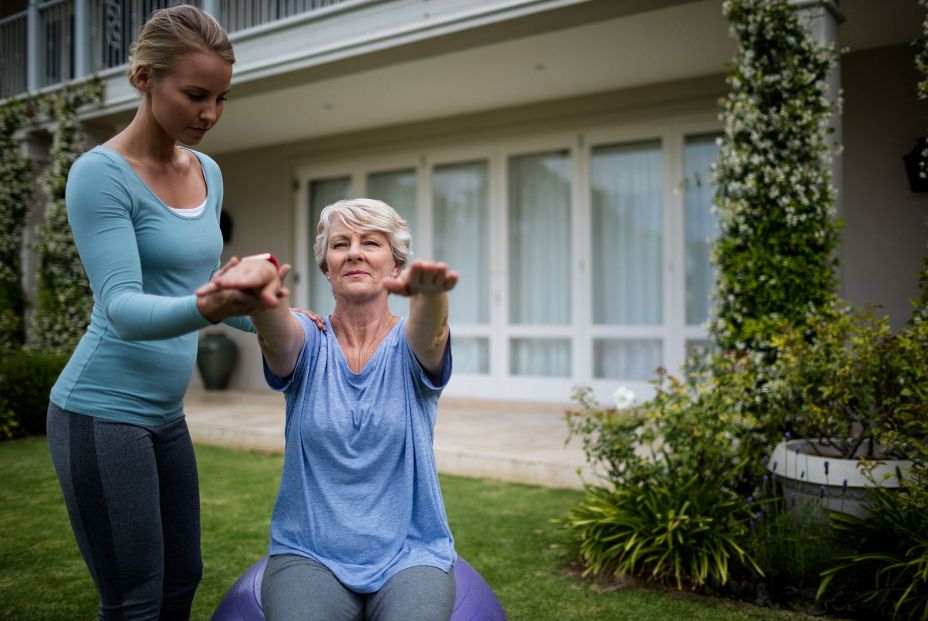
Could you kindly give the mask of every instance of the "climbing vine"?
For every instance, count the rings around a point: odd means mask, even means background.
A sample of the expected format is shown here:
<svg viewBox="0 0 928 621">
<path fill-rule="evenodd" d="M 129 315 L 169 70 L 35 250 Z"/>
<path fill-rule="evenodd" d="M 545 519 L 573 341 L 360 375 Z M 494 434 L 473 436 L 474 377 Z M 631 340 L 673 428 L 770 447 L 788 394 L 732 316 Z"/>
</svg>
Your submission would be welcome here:
<svg viewBox="0 0 928 621">
<path fill-rule="evenodd" d="M 21 348 L 25 341 L 24 311 L 26 298 L 22 286 L 22 262 L 23 236 L 27 214 L 34 201 L 33 184 L 30 161 L 20 150 L 16 134 L 23 126 L 34 121 L 36 113 L 35 101 L 11 100 L 0 105 L 0 356 L 5 356 Z"/>
<path fill-rule="evenodd" d="M 101 102 L 103 97 L 102 83 L 97 79 L 66 87 L 44 98 L 43 109 L 56 122 L 48 165 L 41 178 L 41 184 L 47 199 L 44 220 L 38 227 L 34 248 L 38 255 L 37 298 L 32 327 L 32 341 L 36 347 L 55 353 L 70 353 L 83 333 L 89 320 L 93 302 L 92 294 L 77 251 L 67 219 L 65 196 L 67 176 L 73 162 L 84 151 L 86 138 L 77 116 L 78 109 L 85 104 Z"/>
<path fill-rule="evenodd" d="M 738 45 L 728 79 L 731 90 L 721 103 L 724 129 L 719 160 L 715 170 L 717 185 L 715 201 L 720 215 L 720 234 L 713 253 L 718 275 L 711 329 L 722 350 L 769 351 L 769 342 L 781 320 L 797 326 L 809 313 L 835 299 L 836 281 L 834 252 L 839 238 L 839 226 L 834 217 L 835 192 L 831 184 L 831 149 L 828 141 L 830 115 L 837 103 L 829 100 L 826 77 L 834 62 L 834 50 L 811 40 L 798 16 L 787 0 L 727 0 L 722 7 Z"/>
<path fill-rule="evenodd" d="M 921 77 L 917 85 L 917 98 L 922 101 L 928 101 L 928 13 L 922 22 L 922 34 L 915 43 L 916 48 L 915 63 Z M 928 321 L 928 256 L 923 258 L 922 267 L 918 277 L 919 289 L 918 297 L 913 302 L 913 319 Z M 921 152 L 920 173 L 923 177 L 928 176 L 928 147 Z M 928 9 L 928 0 L 920 0 L 920 4 L 923 8 Z"/>
</svg>

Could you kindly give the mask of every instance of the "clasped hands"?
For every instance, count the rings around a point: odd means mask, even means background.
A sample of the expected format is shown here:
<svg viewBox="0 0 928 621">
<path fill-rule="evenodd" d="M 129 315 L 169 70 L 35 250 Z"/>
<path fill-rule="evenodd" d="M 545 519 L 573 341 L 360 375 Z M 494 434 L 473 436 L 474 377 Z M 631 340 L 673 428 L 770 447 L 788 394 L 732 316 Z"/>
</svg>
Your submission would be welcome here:
<svg viewBox="0 0 928 621">
<path fill-rule="evenodd" d="M 283 283 L 290 270 L 290 265 L 277 266 L 269 261 L 259 257 L 246 257 L 242 259 L 233 256 L 214 276 L 211 281 L 196 290 L 198 308 L 204 317 L 215 323 L 232 316 L 250 315 L 265 309 L 276 307 L 280 299 L 286 298 L 290 293 Z"/>
</svg>

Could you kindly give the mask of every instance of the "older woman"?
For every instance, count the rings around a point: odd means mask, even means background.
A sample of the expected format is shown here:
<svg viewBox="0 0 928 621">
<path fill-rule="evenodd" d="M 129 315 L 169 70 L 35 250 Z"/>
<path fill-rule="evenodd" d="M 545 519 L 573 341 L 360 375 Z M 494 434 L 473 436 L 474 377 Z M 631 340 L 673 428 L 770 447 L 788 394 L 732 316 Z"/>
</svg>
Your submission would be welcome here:
<svg viewBox="0 0 928 621">
<path fill-rule="evenodd" d="M 286 394 L 285 460 L 279 492 L 271 523 L 270 557 L 263 580 L 262 603 L 268 620 L 288 619 L 449 619 L 454 600 L 455 584 L 452 571 L 456 556 L 438 481 L 432 445 L 439 394 L 450 378 L 451 362 L 447 295 L 458 279 L 443 263 L 409 261 L 410 239 L 405 221 L 386 203 L 369 199 L 354 199 L 331 204 L 322 211 L 314 251 L 320 270 L 330 282 L 336 303 L 324 333 L 284 303 L 252 315 L 264 357 L 266 379 L 271 387 Z M 271 263 L 245 260 L 203 289 L 202 294 L 275 274 Z M 409 318 L 393 317 L 387 304 L 390 292 L 410 297 Z"/>
</svg>

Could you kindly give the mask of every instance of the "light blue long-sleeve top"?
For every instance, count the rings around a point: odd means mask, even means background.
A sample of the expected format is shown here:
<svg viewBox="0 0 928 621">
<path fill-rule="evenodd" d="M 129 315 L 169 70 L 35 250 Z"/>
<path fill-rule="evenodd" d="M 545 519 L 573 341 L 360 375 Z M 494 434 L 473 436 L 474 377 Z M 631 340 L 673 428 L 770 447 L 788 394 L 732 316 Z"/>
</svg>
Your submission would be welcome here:
<svg viewBox="0 0 928 621">
<path fill-rule="evenodd" d="M 219 268 L 223 244 L 218 222 L 224 195 L 220 167 L 206 155 L 191 150 L 200 162 L 208 190 L 205 207 L 196 218 L 178 215 L 149 189 L 124 157 L 108 147 L 98 146 L 78 158 L 69 172 L 66 190 L 67 214 L 74 238 L 93 293 L 94 303 L 89 326 L 52 389 L 51 402 L 68 411 L 132 424 L 161 425 L 183 416 L 183 399 L 196 362 L 197 330 L 212 324 L 198 312 L 194 291 Z M 242 330 L 253 329 L 247 317 L 227 322 Z"/>
<path fill-rule="evenodd" d="M 437 383 L 432 381 L 418 362 L 406 339 L 404 318 L 389 332 L 361 373 L 354 373 L 349 367 L 329 321 L 323 334 L 308 318 L 295 313 L 304 330 L 304 345 L 293 372 L 287 379 L 274 375 L 265 364 L 265 377 L 271 387 L 284 392 L 286 401 L 285 456 L 280 486 L 271 521 L 270 554 L 294 554 L 312 558 L 329 569 L 346 587 L 361 593 L 377 592 L 394 574 L 413 566 L 433 566 L 448 572 L 457 559 L 439 485 L 433 449 L 433 436 L 439 396 L 450 378 L 452 362 L 449 341 Z"/>
</svg>

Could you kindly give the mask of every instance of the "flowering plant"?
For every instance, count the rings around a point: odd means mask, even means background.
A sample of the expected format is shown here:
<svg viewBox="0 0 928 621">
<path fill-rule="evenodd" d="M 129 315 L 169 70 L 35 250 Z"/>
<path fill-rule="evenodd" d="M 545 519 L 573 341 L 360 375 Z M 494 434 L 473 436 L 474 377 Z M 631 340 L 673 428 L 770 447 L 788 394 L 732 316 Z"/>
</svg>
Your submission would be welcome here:
<svg viewBox="0 0 928 621">
<path fill-rule="evenodd" d="M 893 334 L 887 318 L 876 316 L 871 309 L 858 310 L 836 303 L 807 318 L 805 324 L 793 329 L 785 328 L 771 341 L 779 353 L 772 369 L 771 379 L 764 388 L 770 395 L 772 405 L 791 420 L 795 436 L 819 439 L 809 448 L 828 451 L 836 457 L 906 458 L 917 435 L 924 435 L 924 429 L 917 426 L 928 416 L 928 348 L 928 326 L 919 321 Z"/>
<path fill-rule="evenodd" d="M 587 484 L 587 495 L 565 521 L 577 544 L 587 573 L 632 574 L 681 587 L 685 583 L 694 588 L 727 583 L 731 565 L 749 567 L 751 572 L 762 572 L 745 551 L 752 514 L 745 498 L 735 489 L 746 468 L 736 448 L 741 418 L 719 402 L 728 394 L 715 388 L 715 380 L 707 373 L 693 368 L 690 375 L 700 374 L 702 381 L 682 382 L 659 368 L 653 399 L 637 405 L 631 391 L 620 387 L 614 395 L 615 407 L 599 405 L 589 388 L 578 388 L 573 396 L 581 407 L 566 414 L 570 436 L 581 436 L 588 462 L 603 474 L 600 484 Z"/>
</svg>

